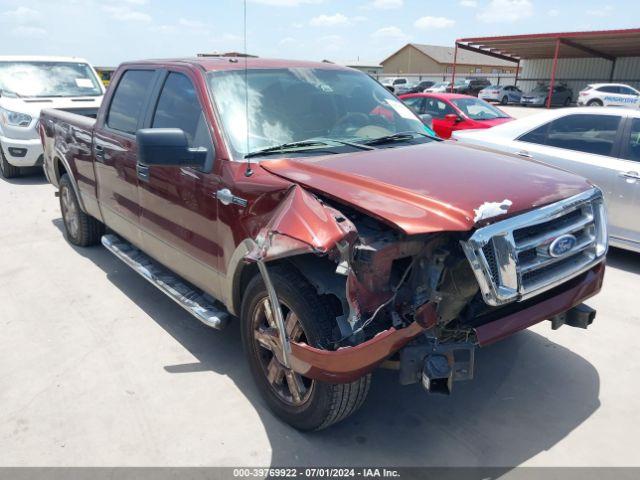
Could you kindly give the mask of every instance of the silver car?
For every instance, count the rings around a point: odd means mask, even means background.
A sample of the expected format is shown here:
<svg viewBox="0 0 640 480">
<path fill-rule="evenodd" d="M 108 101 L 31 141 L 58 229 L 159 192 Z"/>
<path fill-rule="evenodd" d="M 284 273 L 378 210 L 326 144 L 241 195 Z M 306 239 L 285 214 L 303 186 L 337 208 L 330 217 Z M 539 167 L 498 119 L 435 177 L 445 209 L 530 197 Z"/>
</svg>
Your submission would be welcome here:
<svg viewBox="0 0 640 480">
<path fill-rule="evenodd" d="M 478 98 L 487 101 L 499 102 L 500 104 L 505 105 L 512 103 L 520 103 L 522 92 L 517 86 L 511 85 L 492 85 L 485 88 L 479 92 Z"/>
<path fill-rule="evenodd" d="M 532 91 L 522 94 L 521 97 L 520 104 L 524 106 L 546 106 L 549 93 L 549 85 L 539 84 Z M 573 92 L 565 85 L 559 84 L 554 86 L 551 100 L 551 104 L 555 106 L 568 106 L 572 103 Z"/>
<path fill-rule="evenodd" d="M 602 189 L 608 214 L 610 245 L 640 252 L 640 111 L 615 107 L 583 107 L 551 110 L 543 113 L 529 116 L 484 130 L 472 130 L 454 131 L 452 137 L 460 142 L 504 151 L 515 154 L 525 159 L 532 159 L 582 175 Z"/>
</svg>

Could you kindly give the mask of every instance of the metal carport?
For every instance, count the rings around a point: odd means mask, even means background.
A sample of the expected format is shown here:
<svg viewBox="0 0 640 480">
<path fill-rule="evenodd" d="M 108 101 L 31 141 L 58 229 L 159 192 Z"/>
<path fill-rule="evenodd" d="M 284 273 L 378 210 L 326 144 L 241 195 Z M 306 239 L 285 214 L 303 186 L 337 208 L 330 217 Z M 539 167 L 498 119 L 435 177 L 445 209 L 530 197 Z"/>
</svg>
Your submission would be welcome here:
<svg viewBox="0 0 640 480">
<path fill-rule="evenodd" d="M 624 57 L 640 57 L 640 29 L 624 29 L 618 30 L 549 33 L 486 37 L 464 38 L 455 41 L 454 62 L 452 72 L 452 85 L 455 80 L 456 64 L 458 48 L 480 53 L 493 57 L 514 62 L 520 67 L 521 60 L 544 59 L 553 59 L 551 71 L 547 109 L 551 104 L 551 96 L 556 78 L 558 59 L 581 58 L 600 58 L 610 61 L 610 69 L 609 80 L 612 81 L 617 59 Z M 518 67 L 515 80 L 517 82 L 520 69 Z"/>
</svg>

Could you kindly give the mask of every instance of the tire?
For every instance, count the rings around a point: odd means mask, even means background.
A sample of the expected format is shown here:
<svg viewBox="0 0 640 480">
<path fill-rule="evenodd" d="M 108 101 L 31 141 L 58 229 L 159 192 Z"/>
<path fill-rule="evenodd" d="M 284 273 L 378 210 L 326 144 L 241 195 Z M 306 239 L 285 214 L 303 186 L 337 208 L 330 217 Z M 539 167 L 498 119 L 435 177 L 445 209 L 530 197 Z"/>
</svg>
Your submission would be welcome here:
<svg viewBox="0 0 640 480">
<path fill-rule="evenodd" d="M 508 95 L 507 97 L 506 95 L 502 97 L 500 102 L 502 106 L 503 105 L 507 105 L 508 103 Z"/>
<path fill-rule="evenodd" d="M 587 104 L 587 106 L 594 107 L 599 107 L 603 106 L 603 102 L 601 100 L 597 99 L 591 99 Z"/>
<path fill-rule="evenodd" d="M 564 102 L 564 107 L 566 107 L 570 106 L 571 102 L 571 98 L 569 97 L 567 97 Z"/>
<path fill-rule="evenodd" d="M 4 154 L 4 150 L 0 144 L 0 173 L 4 179 L 9 179 L 14 178 L 20 175 L 21 171 L 19 167 L 9 164 Z"/>
<path fill-rule="evenodd" d="M 323 429 L 344 419 L 360 408 L 366 397 L 370 384 L 370 374 L 350 383 L 332 384 L 309 379 L 285 370 L 276 359 L 272 352 L 256 339 L 256 334 L 274 324 L 267 314 L 265 304 L 268 300 L 266 289 L 262 276 L 258 274 L 249 282 L 243 297 L 241 312 L 241 329 L 243 345 L 253 377 L 263 398 L 274 413 L 285 422 L 297 429 L 305 431 Z M 335 316 L 327 302 L 322 299 L 304 277 L 291 267 L 276 266 L 269 267 L 270 276 L 282 306 L 285 322 L 293 328 L 286 328 L 292 339 L 305 342 L 316 347 L 330 343 L 335 322 Z M 298 385 L 298 400 L 294 395 L 291 384 Z M 268 370 L 275 379 L 270 381 L 267 375 Z"/>
<path fill-rule="evenodd" d="M 104 232 L 104 225 L 96 219 L 83 212 L 80 208 L 79 203 L 69 177 L 68 174 L 63 174 L 59 182 L 60 204 L 65 230 L 65 236 L 69 242 L 75 245 L 85 247 L 95 245 L 100 243 L 100 239 Z"/>
</svg>

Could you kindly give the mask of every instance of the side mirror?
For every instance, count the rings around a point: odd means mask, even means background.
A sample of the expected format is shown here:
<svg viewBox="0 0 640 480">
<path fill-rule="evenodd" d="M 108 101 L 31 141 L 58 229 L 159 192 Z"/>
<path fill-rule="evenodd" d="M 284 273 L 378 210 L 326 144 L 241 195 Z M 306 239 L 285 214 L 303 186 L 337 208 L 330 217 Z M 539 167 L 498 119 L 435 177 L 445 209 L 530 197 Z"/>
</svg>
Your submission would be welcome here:
<svg viewBox="0 0 640 480">
<path fill-rule="evenodd" d="M 461 120 L 461 118 L 456 114 L 446 114 L 444 118 L 447 122 L 454 123 L 454 124 L 460 122 Z"/>
<path fill-rule="evenodd" d="M 179 167 L 187 167 L 204 168 L 208 152 L 206 148 L 189 148 L 187 136 L 183 130 L 175 128 L 152 128 L 137 130 L 136 137 L 138 148 L 138 162 L 143 165 L 150 166 Z"/>
<path fill-rule="evenodd" d="M 432 130 L 433 130 L 433 117 L 429 114 L 420 114 L 419 117 L 421 119 L 422 123 L 428 127 Z"/>
</svg>

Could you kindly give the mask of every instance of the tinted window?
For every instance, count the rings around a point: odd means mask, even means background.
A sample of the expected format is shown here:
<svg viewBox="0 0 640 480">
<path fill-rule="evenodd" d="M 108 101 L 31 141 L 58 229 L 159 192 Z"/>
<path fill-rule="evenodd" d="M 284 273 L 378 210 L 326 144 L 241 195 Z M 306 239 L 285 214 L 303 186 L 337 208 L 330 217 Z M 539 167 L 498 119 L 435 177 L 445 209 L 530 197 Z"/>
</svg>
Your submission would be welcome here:
<svg viewBox="0 0 640 480">
<path fill-rule="evenodd" d="M 428 113 L 434 118 L 444 118 L 448 114 L 454 114 L 456 113 L 452 107 L 446 103 L 440 100 L 433 98 L 425 98 L 424 113 Z"/>
<path fill-rule="evenodd" d="M 632 120 L 631 131 L 631 135 L 629 141 L 629 149 L 628 158 L 636 161 L 640 161 L 640 118 L 635 118 Z"/>
<path fill-rule="evenodd" d="M 132 134 L 136 133 L 139 118 L 142 114 L 143 107 L 151 87 L 151 83 L 155 72 L 150 70 L 130 70 L 125 72 L 123 76 L 119 82 L 111 103 L 107 119 L 107 125 L 113 129 Z"/>
<path fill-rule="evenodd" d="M 609 115 L 569 115 L 551 122 L 549 126 L 546 144 L 550 146 L 600 155 L 610 155 L 615 141 L 621 117 Z"/>
<path fill-rule="evenodd" d="M 206 121 L 193 84 L 189 78 L 182 74 L 176 73 L 170 73 L 165 82 L 157 104 L 152 124 L 152 128 L 180 128 L 186 133 L 191 147 L 207 147 L 210 142 Z"/>
<path fill-rule="evenodd" d="M 638 92 L 628 87 L 619 87 L 620 89 L 620 93 L 622 94 L 629 95 L 633 95 L 637 96 L 638 94 Z"/>
<path fill-rule="evenodd" d="M 598 87 L 598 91 L 608 93 L 620 93 L 620 88 L 616 86 L 604 86 L 599 88 Z"/>
<path fill-rule="evenodd" d="M 404 99 L 403 102 L 416 113 L 422 113 L 421 110 L 422 103 L 423 99 L 420 97 L 414 97 L 412 98 Z"/>
<path fill-rule="evenodd" d="M 547 129 L 549 124 L 547 123 L 525 134 L 517 139 L 520 141 L 537 144 L 545 144 L 546 140 L 546 135 Z"/>
</svg>

